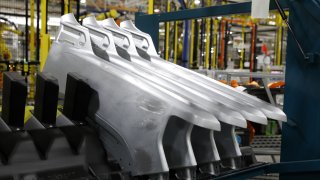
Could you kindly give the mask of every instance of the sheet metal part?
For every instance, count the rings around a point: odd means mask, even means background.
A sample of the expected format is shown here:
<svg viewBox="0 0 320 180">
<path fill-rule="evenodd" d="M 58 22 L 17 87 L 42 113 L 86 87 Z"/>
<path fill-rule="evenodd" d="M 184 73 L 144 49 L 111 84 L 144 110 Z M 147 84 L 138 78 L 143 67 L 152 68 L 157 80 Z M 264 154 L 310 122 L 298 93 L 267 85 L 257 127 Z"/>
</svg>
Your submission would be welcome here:
<svg viewBox="0 0 320 180">
<path fill-rule="evenodd" d="M 140 66 L 135 65 L 131 62 L 126 59 L 121 58 L 118 54 L 115 46 L 111 32 L 106 30 L 99 25 L 96 21 L 94 17 L 88 17 L 83 20 L 83 25 L 89 29 L 91 37 L 92 44 L 96 44 L 93 48 L 94 53 L 98 56 L 108 61 L 121 67 L 126 71 L 132 72 L 137 75 L 148 80 L 153 82 L 189 100 L 200 107 L 213 112 L 213 115 L 217 115 L 225 121 L 232 124 L 232 121 L 236 121 L 234 124 L 240 127 L 246 127 L 246 122 L 244 118 L 239 114 L 231 110 L 224 110 L 223 107 L 218 107 L 214 104 L 203 102 L 202 98 L 197 96 L 186 90 L 176 85 L 176 82 L 168 80 L 156 73 L 144 68 Z M 207 144 L 208 146 L 206 153 L 201 152 L 195 154 L 196 157 L 207 156 L 204 154 L 212 154 L 213 157 L 218 157 L 212 160 L 218 162 L 219 156 L 215 143 L 210 142 L 215 140 L 211 136 L 214 132 L 208 134 L 199 132 L 202 134 L 206 134 L 208 137 L 200 137 L 196 139 L 197 143 L 203 144 Z M 171 155 L 169 154 L 170 157 L 168 160 L 170 168 L 182 168 L 176 163 L 180 161 L 180 157 L 175 154 Z M 197 126 L 196 131 L 192 131 L 192 137 L 200 131 L 210 132 L 211 131 Z M 211 159 L 206 159 L 205 162 L 199 161 L 197 159 L 197 163 L 206 163 Z M 221 109 L 220 113 L 217 109 Z M 170 153 L 172 151 L 167 151 Z"/>
<path fill-rule="evenodd" d="M 272 105 L 253 96 L 247 94 L 243 92 L 236 90 L 229 86 L 205 76 L 199 74 L 190 70 L 181 67 L 172 63 L 163 61 L 159 56 L 156 51 L 150 35 L 147 34 L 137 29 L 131 21 L 123 21 L 120 26 L 125 30 L 133 34 L 134 41 L 138 43 L 134 44 L 140 49 L 146 52 L 150 56 L 150 60 L 154 63 L 158 64 L 158 65 L 166 68 L 173 72 L 179 73 L 181 76 L 189 78 L 194 82 L 203 87 L 207 87 L 224 93 L 231 97 L 235 98 L 238 101 L 243 103 L 248 104 L 262 111 L 268 118 L 281 121 L 286 121 L 287 118 L 283 111 L 276 107 Z"/>
<path fill-rule="evenodd" d="M 168 122 L 170 118 L 177 117 L 189 123 L 188 129 L 191 129 L 193 124 L 205 128 L 213 130 L 220 130 L 220 125 L 218 121 L 214 121 L 215 117 L 207 113 L 184 98 L 169 91 L 151 82 L 138 77 L 134 74 L 129 72 L 125 72 L 120 68 L 96 56 L 93 52 L 90 40 L 90 35 L 88 30 L 78 24 L 72 14 L 62 15 L 60 29 L 56 39 L 51 48 L 44 70 L 44 72 L 49 72 L 59 79 L 60 92 L 64 92 L 66 80 L 67 72 L 76 72 L 87 78 L 90 85 L 97 93 L 91 101 L 91 105 L 89 113 L 89 118 L 94 120 L 98 125 L 101 136 L 105 146 L 108 150 L 113 151 L 116 157 L 125 171 L 130 171 L 134 175 L 165 173 L 169 170 L 165 156 L 162 143 L 162 138 Z M 196 165 L 193 155 L 190 139 L 185 138 L 185 147 L 180 148 L 189 160 L 190 166 Z"/>
<path fill-rule="evenodd" d="M 170 64 L 175 64 L 169 62 L 163 63 L 163 60 L 159 61 L 155 60 L 154 61 L 152 56 L 150 56 L 150 60 L 142 59 L 139 55 L 135 47 L 135 44 L 140 44 L 139 42 L 135 43 L 131 35 L 127 32 L 121 30 L 115 23 L 113 19 L 110 18 L 105 20 L 101 21 L 101 25 L 108 30 L 112 31 L 115 39 L 115 43 L 120 47 L 125 48 L 129 52 L 131 61 L 136 64 L 152 70 L 152 71 L 157 72 L 164 76 L 176 81 L 197 91 L 202 94 L 212 97 L 210 100 L 219 104 L 223 104 L 228 107 L 241 113 L 247 120 L 262 124 L 267 124 L 267 119 L 265 115 L 258 109 L 246 103 L 241 102 L 236 98 L 218 90 L 212 88 L 207 85 L 197 81 L 193 77 L 194 75 L 187 71 L 185 72 L 176 67 L 172 68 Z M 127 41 L 123 41 L 124 37 Z M 184 70 L 186 68 L 180 67 Z"/>
<path fill-rule="evenodd" d="M 240 127 L 246 128 L 246 122 L 243 116 L 239 113 L 228 108 L 222 104 L 216 103 L 214 100 L 214 98 L 200 93 L 191 88 L 158 73 L 152 69 L 138 65 L 130 60 L 137 57 L 132 57 L 131 52 L 127 52 L 128 58 L 125 59 L 120 57 L 119 54 L 126 52 L 122 51 L 119 51 L 119 49 L 115 47 L 114 41 L 111 32 L 105 29 L 98 25 L 94 17 L 88 17 L 83 20 L 83 25 L 90 30 L 91 39 L 95 45 L 97 43 L 98 49 L 94 47 L 96 55 L 122 67 L 129 71 L 133 72 L 138 75 L 144 78 L 159 84 L 167 89 L 187 98 L 194 103 L 198 105 L 211 113 L 215 116 L 221 121 L 233 125 Z M 119 52 L 115 51 L 117 49 Z"/>
<path fill-rule="evenodd" d="M 161 79 L 156 80 L 162 84 L 168 84 L 168 81 L 172 83 L 165 87 L 168 88 L 178 93 L 187 94 L 193 101 L 198 103 L 202 107 L 212 113 L 218 116 L 220 120 L 234 126 L 234 125 L 246 128 L 246 122 L 244 118 L 238 113 L 229 109 L 225 106 L 223 104 L 215 103 L 212 97 L 204 95 L 165 76 L 160 75 L 156 73 L 155 74 L 156 70 L 144 67 L 133 63 L 139 70 L 134 72 L 146 78 L 153 75 L 156 75 Z M 231 147 L 226 151 L 230 151 L 230 153 L 222 153 L 225 155 L 233 154 L 233 156 L 224 156 L 221 158 L 226 159 L 230 158 L 233 159 L 235 153 L 240 158 L 241 154 L 239 146 L 235 140 L 234 128 L 232 128 L 233 132 L 225 133 L 219 136 L 227 136 L 221 139 L 225 139 L 232 138 L 228 141 L 220 140 L 219 146 L 221 143 L 223 147 Z M 132 43 L 132 40 L 130 40 L 130 34 L 121 31 L 117 26 L 112 19 L 108 19 L 108 27 L 115 27 L 112 30 L 114 37 L 119 37 L 119 35 L 126 35 L 121 39 L 127 39 L 127 42 Z M 204 160 L 207 155 L 198 151 L 194 154 L 196 155 L 198 164 L 207 164 L 209 159 Z M 94 18 L 89 18 L 83 23 L 88 25 L 86 27 L 90 27 L 88 24 L 92 25 L 91 30 L 101 29 L 100 28 L 95 21 Z M 137 55 L 137 53 L 134 46 L 127 46 L 130 57 L 126 59 L 130 61 L 130 60 L 138 57 L 131 54 Z M 217 152 L 215 143 L 208 141 L 207 144 L 210 145 L 214 153 L 218 155 Z M 194 137 L 193 143 L 194 144 L 201 145 L 200 139 L 196 140 Z M 214 138 L 209 132 L 208 137 L 203 137 L 201 141 L 205 141 L 205 138 Z M 148 71 L 152 74 L 147 75 L 143 75 L 142 71 Z M 202 129 L 197 129 L 194 136 L 195 136 L 204 132 L 197 132 Z M 214 159 L 210 162 L 216 162 L 221 157 Z M 124 41 L 118 40 L 118 46 Z M 105 36 L 109 36 L 106 31 Z"/>
</svg>

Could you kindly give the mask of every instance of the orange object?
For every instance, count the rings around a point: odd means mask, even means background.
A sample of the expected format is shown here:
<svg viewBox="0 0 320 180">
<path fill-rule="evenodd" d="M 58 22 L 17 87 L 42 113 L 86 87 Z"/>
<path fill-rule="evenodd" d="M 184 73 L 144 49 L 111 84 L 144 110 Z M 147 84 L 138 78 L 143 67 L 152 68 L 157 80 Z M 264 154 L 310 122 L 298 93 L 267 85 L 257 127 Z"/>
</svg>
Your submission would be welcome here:
<svg viewBox="0 0 320 180">
<path fill-rule="evenodd" d="M 258 83 L 255 81 L 251 81 L 253 82 L 248 83 L 248 85 L 257 86 L 255 87 L 260 87 Z"/>
<path fill-rule="evenodd" d="M 285 82 L 281 81 L 277 82 L 276 82 L 268 84 L 268 87 L 271 88 L 279 88 L 285 86 Z"/>
<path fill-rule="evenodd" d="M 222 84 L 227 84 L 227 81 L 225 80 L 221 80 L 218 82 L 224 83 Z"/>
<path fill-rule="evenodd" d="M 249 139 L 250 145 L 253 141 L 253 139 L 255 135 L 255 130 L 252 124 L 250 123 L 252 122 L 247 121 L 247 126 L 249 130 Z"/>
<path fill-rule="evenodd" d="M 232 80 L 231 82 L 231 86 L 234 88 L 238 87 L 239 85 L 237 81 L 236 80 Z"/>
</svg>

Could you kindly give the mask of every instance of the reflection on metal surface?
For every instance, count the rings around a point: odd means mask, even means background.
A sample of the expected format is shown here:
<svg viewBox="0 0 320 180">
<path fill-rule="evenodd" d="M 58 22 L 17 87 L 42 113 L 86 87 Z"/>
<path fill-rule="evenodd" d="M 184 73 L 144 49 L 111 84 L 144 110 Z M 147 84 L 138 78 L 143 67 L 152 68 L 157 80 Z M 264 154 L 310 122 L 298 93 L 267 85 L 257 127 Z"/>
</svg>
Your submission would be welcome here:
<svg viewBox="0 0 320 180">
<path fill-rule="evenodd" d="M 124 169 L 126 171 L 132 172 L 132 175 L 139 175 L 159 173 L 165 173 L 169 171 L 162 143 L 162 138 L 165 134 L 166 126 L 176 117 L 177 122 L 186 124 L 185 128 L 179 129 L 183 132 L 180 136 L 178 131 L 173 128 L 171 132 L 171 137 L 182 137 L 177 139 L 172 139 L 174 144 L 167 144 L 173 147 L 178 144 L 184 142 L 184 148 L 179 149 L 179 155 L 183 155 L 185 166 L 195 166 L 196 164 L 191 145 L 190 139 L 190 135 L 193 125 L 197 125 L 201 127 L 213 130 L 220 130 L 220 125 L 214 116 L 194 104 L 187 99 L 164 88 L 135 74 L 96 56 L 93 52 L 89 30 L 79 25 L 70 13 L 61 17 L 61 26 L 56 40 L 52 46 L 45 66 L 44 71 L 52 74 L 59 80 L 60 92 L 63 92 L 65 88 L 65 80 L 68 72 L 76 72 L 87 79 L 90 86 L 96 91 L 96 95 L 92 99 L 89 113 L 89 117 L 99 128 L 100 136 L 104 143 L 105 148 L 113 155 Z M 150 111 L 159 111 L 158 106 L 162 107 L 162 114 L 156 113 L 150 113 Z M 141 109 L 141 98 L 144 102 L 142 104 L 148 111 Z M 72 41 L 74 44 L 66 43 L 62 40 Z M 135 126 L 138 124 L 145 124 L 142 126 Z M 79 42 L 84 42 L 80 46 Z"/>
<path fill-rule="evenodd" d="M 83 20 L 84 27 L 78 24 L 72 14 L 62 16 L 60 29 L 56 39 L 51 48 L 44 70 L 59 78 L 60 92 L 64 92 L 66 75 L 70 72 L 75 72 L 86 78 L 89 84 L 96 92 L 91 100 L 88 118 L 97 128 L 105 148 L 117 161 L 123 168 L 124 172 L 131 172 L 133 176 L 154 174 L 155 179 L 166 179 L 169 168 L 174 170 L 177 177 L 193 179 L 196 164 L 203 171 L 210 174 L 219 173 L 216 168 L 219 161 L 230 162 L 223 165 L 237 168 L 235 163 L 241 155 L 239 146 L 235 139 L 235 126 L 246 128 L 246 120 L 266 124 L 268 118 L 285 121 L 286 117 L 282 111 L 269 104 L 219 83 L 211 79 L 163 60 L 158 57 L 150 36 L 140 31 L 129 21 L 122 23 L 123 29 L 119 28 L 111 18 L 98 23 L 93 16 Z"/>
</svg>

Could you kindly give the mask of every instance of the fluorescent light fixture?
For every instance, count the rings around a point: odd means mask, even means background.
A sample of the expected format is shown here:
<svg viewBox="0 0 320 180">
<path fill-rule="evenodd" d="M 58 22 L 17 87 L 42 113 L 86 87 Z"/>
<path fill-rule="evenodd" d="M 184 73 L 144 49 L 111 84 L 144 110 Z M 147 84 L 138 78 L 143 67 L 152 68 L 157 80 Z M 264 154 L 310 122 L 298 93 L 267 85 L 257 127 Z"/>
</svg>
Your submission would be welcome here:
<svg viewBox="0 0 320 180">
<path fill-rule="evenodd" d="M 80 0 L 81 5 L 82 4 L 86 4 L 86 0 Z"/>
<path fill-rule="evenodd" d="M 274 25 L 272 26 L 276 25 L 276 22 L 274 21 L 269 21 L 268 24 L 270 25 Z"/>
<path fill-rule="evenodd" d="M 200 0 L 195 0 L 194 3 L 195 5 L 199 5 L 200 4 Z"/>
</svg>

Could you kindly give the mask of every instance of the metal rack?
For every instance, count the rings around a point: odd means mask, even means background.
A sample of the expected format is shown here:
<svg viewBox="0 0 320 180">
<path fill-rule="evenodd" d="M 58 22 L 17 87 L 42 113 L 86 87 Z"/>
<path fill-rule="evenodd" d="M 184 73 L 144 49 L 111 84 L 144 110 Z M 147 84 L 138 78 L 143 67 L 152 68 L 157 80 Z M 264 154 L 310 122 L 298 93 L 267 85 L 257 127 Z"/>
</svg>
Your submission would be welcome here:
<svg viewBox="0 0 320 180">
<path fill-rule="evenodd" d="M 263 174 L 274 173 L 280 173 L 280 179 L 319 179 L 320 165 L 320 145 L 319 141 L 320 133 L 319 129 L 320 125 L 319 121 L 320 95 L 319 91 L 320 85 L 318 78 L 320 75 L 319 65 L 320 55 L 319 35 L 320 27 L 319 19 L 320 15 L 320 6 L 318 1 L 303 0 L 299 1 L 287 1 L 281 0 L 282 7 L 289 9 L 290 19 L 289 23 L 293 28 L 295 35 L 300 41 L 303 39 L 302 46 L 308 53 L 309 61 L 305 60 L 294 41 L 292 34 L 288 35 L 286 79 L 286 90 L 284 110 L 288 117 L 288 123 L 284 124 L 282 132 L 281 159 L 281 163 L 269 164 L 264 164 L 246 169 L 219 176 L 212 179 L 244 179 Z M 226 5 L 184 10 L 167 13 L 151 15 L 147 15 L 139 13 L 136 14 L 136 26 L 141 30 L 150 34 L 157 49 L 158 47 L 159 22 L 163 22 L 201 18 L 234 14 L 250 13 L 251 9 L 251 2 Z M 270 10 L 274 10 L 277 8 L 273 0 L 270 4 Z"/>
</svg>

